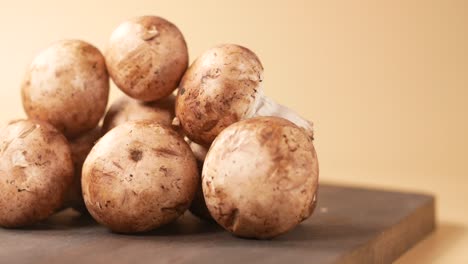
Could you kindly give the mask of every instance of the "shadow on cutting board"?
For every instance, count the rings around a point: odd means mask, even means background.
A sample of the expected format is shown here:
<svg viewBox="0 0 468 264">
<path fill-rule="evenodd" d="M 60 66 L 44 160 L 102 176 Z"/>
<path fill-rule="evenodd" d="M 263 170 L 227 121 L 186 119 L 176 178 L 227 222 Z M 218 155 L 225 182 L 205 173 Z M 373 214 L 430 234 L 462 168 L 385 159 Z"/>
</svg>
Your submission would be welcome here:
<svg viewBox="0 0 468 264">
<path fill-rule="evenodd" d="M 181 236 L 221 232 L 224 230 L 214 223 L 201 220 L 187 213 L 174 222 L 171 223 L 152 231 L 138 234 L 128 234 L 128 236 L 142 237 L 157 236 Z M 53 215 L 48 219 L 40 223 L 35 224 L 35 225 L 18 229 L 25 231 L 56 231 L 77 230 L 81 228 L 93 227 L 100 228 L 98 223 L 88 214 L 81 214 L 71 209 L 67 209 Z M 117 234 L 124 236 L 127 234 Z M 107 232 L 111 233 L 113 232 L 109 231 Z"/>
<path fill-rule="evenodd" d="M 145 237 L 158 236 L 182 236 L 223 232 L 223 229 L 214 222 L 205 221 L 198 218 L 188 213 L 186 213 L 180 217 L 174 222 L 168 224 L 152 231 L 138 234 L 129 234 L 129 236 Z"/>
<path fill-rule="evenodd" d="M 87 214 L 81 214 L 77 212 L 72 209 L 65 209 L 65 210 L 58 212 L 50 217 L 44 221 L 31 226 L 24 227 L 19 229 L 25 231 L 37 231 L 66 230 L 77 229 L 92 226 L 97 224 L 91 216 Z"/>
</svg>

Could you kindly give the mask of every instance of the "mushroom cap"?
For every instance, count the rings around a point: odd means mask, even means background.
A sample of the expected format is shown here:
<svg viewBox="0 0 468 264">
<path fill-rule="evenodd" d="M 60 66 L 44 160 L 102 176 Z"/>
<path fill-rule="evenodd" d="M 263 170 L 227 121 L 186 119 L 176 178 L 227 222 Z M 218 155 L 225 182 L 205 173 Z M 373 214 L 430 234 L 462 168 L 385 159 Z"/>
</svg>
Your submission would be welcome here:
<svg viewBox="0 0 468 264">
<path fill-rule="evenodd" d="M 192 140 L 207 147 L 223 129 L 232 124 L 247 117 L 251 111 L 258 95 L 263 73 L 263 67 L 258 57 L 249 49 L 233 44 L 225 44 L 214 47 L 202 54 L 188 69 L 181 81 L 176 102 L 176 114 L 187 136 Z"/>
<path fill-rule="evenodd" d="M 83 198 L 81 184 L 81 176 L 83 164 L 86 158 L 93 147 L 102 135 L 102 131 L 101 127 L 96 127 L 96 128 L 74 139 L 69 141 L 74 167 L 74 178 L 69 190 L 68 190 L 65 201 L 65 207 L 71 207 L 76 210 L 82 213 L 86 213 L 87 211 Z"/>
<path fill-rule="evenodd" d="M 219 224 L 232 233 L 241 237 L 266 239 L 274 237 L 289 231 L 310 215 L 315 205 L 315 199 L 318 183 L 318 163 L 316 153 L 312 141 L 303 130 L 289 121 L 276 117 L 259 117 L 238 122 L 223 130 L 213 143 L 207 155 L 204 165 L 202 176 L 202 185 L 206 204 L 212 216 Z"/>
<path fill-rule="evenodd" d="M 145 120 L 125 123 L 109 131 L 94 147 L 88 156 L 83 166 L 82 181 L 83 194 L 87 209 L 95 220 L 114 231 L 124 233 L 145 232 L 171 222 L 186 211 L 194 197 L 199 180 L 196 161 L 187 143 L 172 129 L 162 124 Z"/>
<path fill-rule="evenodd" d="M 111 106 L 106 114 L 103 124 L 103 132 L 105 133 L 117 126 L 126 122 L 141 120 L 150 120 L 164 124 L 170 127 L 175 116 L 175 98 L 174 94 L 169 96 L 154 102 L 143 102 L 124 96 L 115 101 Z"/>
<path fill-rule="evenodd" d="M 41 121 L 23 120 L 17 120 L 0 129 L 0 226 L 7 227 L 18 227 L 31 225 L 47 218 L 62 206 L 66 193 L 73 179 L 73 166 L 70 148 L 65 137 L 51 125 Z"/>
<path fill-rule="evenodd" d="M 70 138 L 77 136 L 96 127 L 104 114 L 107 104 L 109 92 L 109 79 L 104 58 L 100 51 L 90 44 L 79 40 L 64 40 L 56 42 L 40 53 L 33 61 L 29 67 L 22 83 L 22 100 L 24 109 L 28 117 L 45 121 L 51 124 Z"/>
<path fill-rule="evenodd" d="M 111 78 L 120 89 L 129 96 L 142 101 L 154 101 L 163 98 L 167 96 L 176 89 L 188 65 L 188 52 L 186 43 L 182 34 L 178 28 L 170 22 L 162 18 L 154 16 L 143 16 L 122 23 L 115 29 L 111 36 L 106 54 L 106 61 Z"/>
</svg>

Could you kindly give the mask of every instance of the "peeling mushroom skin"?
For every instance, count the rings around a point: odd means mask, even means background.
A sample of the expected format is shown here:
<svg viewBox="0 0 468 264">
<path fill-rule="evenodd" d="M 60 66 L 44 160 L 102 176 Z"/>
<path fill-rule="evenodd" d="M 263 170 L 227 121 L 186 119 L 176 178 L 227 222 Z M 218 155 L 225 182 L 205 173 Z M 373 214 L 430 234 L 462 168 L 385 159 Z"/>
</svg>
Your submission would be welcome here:
<svg viewBox="0 0 468 264">
<path fill-rule="evenodd" d="M 62 206 L 66 193 L 73 179 L 73 166 L 70 148 L 65 137 L 51 125 L 40 121 L 20 120 L 11 123 L 0 130 L 0 226 L 10 228 L 28 226 L 45 219 L 51 215 Z"/>
<path fill-rule="evenodd" d="M 105 116 L 103 124 L 103 132 L 105 133 L 119 125 L 129 121 L 146 120 L 150 120 L 161 123 L 165 125 L 171 126 L 173 118 L 175 117 L 175 98 L 174 94 L 154 102 L 143 102 L 124 96 L 113 103 Z"/>
<path fill-rule="evenodd" d="M 318 162 L 312 139 L 299 127 L 287 120 L 276 117 L 258 117 L 238 122 L 223 130 L 213 143 L 207 155 L 204 165 L 202 176 L 202 185 L 206 204 L 211 214 L 216 221 L 227 230 L 237 236 L 248 238 L 267 239 L 275 237 L 288 231 L 310 216 L 315 206 L 315 200 L 318 183 Z"/>
<path fill-rule="evenodd" d="M 224 44 L 215 47 L 205 52 L 189 67 L 180 83 L 176 103 L 176 115 L 186 135 L 195 142 L 208 147 L 218 134 L 226 127 L 238 121 L 258 116 L 277 116 L 287 119 L 306 130 L 309 136 L 313 138 L 313 130 L 312 123 L 302 118 L 296 113 L 290 109 L 275 102 L 264 95 L 262 85 L 263 67 L 258 57 L 250 50 L 244 47 L 232 44 Z"/>
<path fill-rule="evenodd" d="M 188 65 L 188 52 L 186 43 L 182 34 L 178 28 L 170 22 L 162 18 L 154 16 L 143 16 L 124 22 L 116 28 L 111 37 L 106 54 L 106 60 L 110 75 L 117 86 L 125 93 L 129 96 L 142 101 L 154 101 L 165 97 L 172 93 L 177 87 Z"/>
<path fill-rule="evenodd" d="M 259 59 L 252 51 L 237 45 L 226 44 L 217 46 L 207 51 L 192 64 L 184 75 L 180 85 L 176 102 L 176 115 L 180 121 L 183 128 L 189 138 L 202 145 L 209 145 L 219 133 L 223 129 L 231 124 L 243 119 L 249 111 L 251 106 L 255 101 L 255 95 L 262 79 L 263 67 Z"/>
<path fill-rule="evenodd" d="M 87 210 L 83 200 L 81 184 L 81 176 L 83 164 L 87 156 L 97 141 L 98 141 L 102 134 L 101 127 L 96 127 L 96 128 L 70 141 L 70 145 L 74 167 L 74 178 L 72 183 L 67 193 L 65 201 L 65 207 L 70 207 L 76 210 L 81 213 L 87 213 Z"/>
<path fill-rule="evenodd" d="M 30 118 L 46 121 L 54 126 L 69 138 L 75 137 L 96 127 L 105 112 L 109 93 L 109 80 L 104 57 L 97 48 L 85 42 L 77 40 L 64 40 L 53 44 L 38 55 L 31 64 L 22 83 L 22 99 L 24 110 Z"/>
<path fill-rule="evenodd" d="M 151 230 L 171 222 L 184 213 L 192 201 L 199 181 L 196 160 L 188 145 L 179 134 L 167 126 L 158 123 L 145 120 L 125 123 L 113 129 L 100 139 L 88 156 L 83 166 L 82 181 L 83 194 L 86 206 L 93 218 L 113 231 L 121 233 L 130 233 L 143 232 Z"/>
</svg>

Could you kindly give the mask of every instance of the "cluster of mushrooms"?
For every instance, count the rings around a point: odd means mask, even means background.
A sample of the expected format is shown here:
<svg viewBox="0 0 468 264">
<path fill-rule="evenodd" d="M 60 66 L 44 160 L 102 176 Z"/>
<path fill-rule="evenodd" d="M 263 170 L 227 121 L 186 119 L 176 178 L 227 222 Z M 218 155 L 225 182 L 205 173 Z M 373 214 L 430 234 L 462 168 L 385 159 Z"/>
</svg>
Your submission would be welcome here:
<svg viewBox="0 0 468 264">
<path fill-rule="evenodd" d="M 236 236 L 248 238 L 271 238 L 289 231 L 311 215 L 315 207 L 318 184 L 318 162 L 313 143 L 312 123 L 265 96 L 262 89 L 263 67 L 258 57 L 249 49 L 233 44 L 218 45 L 205 52 L 189 66 L 188 51 L 183 35 L 175 25 L 159 16 L 145 16 L 123 22 L 113 32 L 104 55 L 91 44 L 76 39 L 56 42 L 41 52 L 29 66 L 21 86 L 22 103 L 28 119 L 12 121 L 0 129 L 0 226 L 10 228 L 30 226 L 65 208 L 72 208 L 84 214 L 88 213 L 99 223 L 118 233 L 134 233 L 150 231 L 174 221 L 188 210 L 204 220 L 215 222 Z M 111 79 L 126 95 L 111 105 L 106 114 Z"/>
</svg>

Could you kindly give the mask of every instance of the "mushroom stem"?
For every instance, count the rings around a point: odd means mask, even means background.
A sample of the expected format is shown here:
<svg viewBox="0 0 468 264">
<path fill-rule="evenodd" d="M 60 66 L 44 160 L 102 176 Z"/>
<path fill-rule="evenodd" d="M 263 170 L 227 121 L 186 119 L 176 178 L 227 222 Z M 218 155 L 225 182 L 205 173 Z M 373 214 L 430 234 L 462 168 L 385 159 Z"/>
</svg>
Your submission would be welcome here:
<svg viewBox="0 0 468 264">
<path fill-rule="evenodd" d="M 293 110 L 285 106 L 278 103 L 269 97 L 265 96 L 262 89 L 258 89 L 258 93 L 256 97 L 255 101 L 250 110 L 247 114 L 245 118 L 250 118 L 262 116 L 271 116 L 280 117 L 288 120 L 300 127 L 304 129 L 309 137 L 313 139 L 314 135 L 313 123 L 303 118 L 297 113 Z"/>
<path fill-rule="evenodd" d="M 184 137 L 184 139 L 189 145 L 195 157 L 199 162 L 203 163 L 207 154 L 208 150 L 208 148 L 198 144 L 189 139 L 188 137 Z"/>
</svg>

